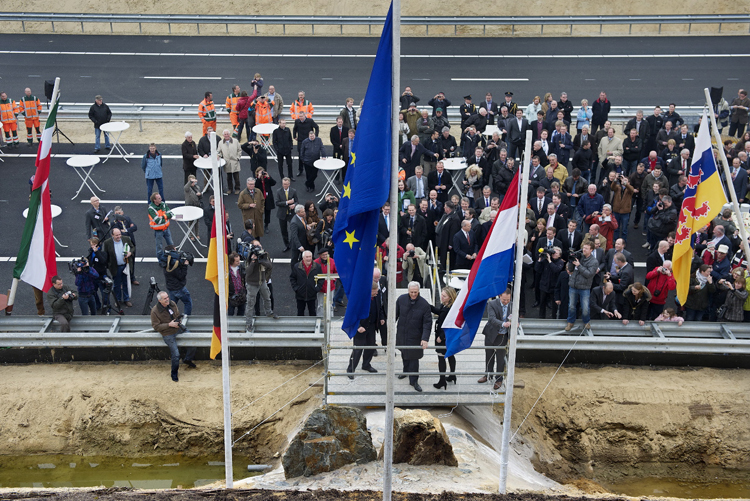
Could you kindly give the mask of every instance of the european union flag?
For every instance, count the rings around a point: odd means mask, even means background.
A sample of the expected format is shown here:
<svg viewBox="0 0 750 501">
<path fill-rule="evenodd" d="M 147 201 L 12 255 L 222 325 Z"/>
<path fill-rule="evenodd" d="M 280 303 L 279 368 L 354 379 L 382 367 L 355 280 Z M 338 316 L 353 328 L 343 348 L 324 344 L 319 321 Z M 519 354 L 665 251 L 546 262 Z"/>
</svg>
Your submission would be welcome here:
<svg viewBox="0 0 750 501">
<path fill-rule="evenodd" d="M 368 316 L 370 307 L 371 287 L 376 249 L 379 210 L 387 199 L 390 187 L 392 140 L 391 134 L 392 126 L 392 5 L 387 15 L 362 108 L 341 197 L 332 239 L 335 245 L 334 257 L 341 280 L 348 298 L 348 304 L 342 328 L 350 337 L 354 337 L 360 320 Z"/>
</svg>

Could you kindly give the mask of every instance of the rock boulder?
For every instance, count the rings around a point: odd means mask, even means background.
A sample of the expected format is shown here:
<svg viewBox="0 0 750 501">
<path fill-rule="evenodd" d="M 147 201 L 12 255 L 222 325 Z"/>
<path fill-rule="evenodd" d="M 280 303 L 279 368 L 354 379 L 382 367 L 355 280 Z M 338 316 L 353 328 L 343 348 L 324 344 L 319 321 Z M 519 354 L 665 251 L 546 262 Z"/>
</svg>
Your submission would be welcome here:
<svg viewBox="0 0 750 501">
<path fill-rule="evenodd" d="M 434 464 L 458 467 L 458 462 L 453 452 L 452 446 L 445 430 L 440 420 L 434 417 L 427 411 L 418 409 L 410 410 L 404 410 L 396 408 L 394 412 L 394 440 L 393 463 L 407 463 L 411 465 L 427 465 Z M 377 459 L 383 459 L 383 448 L 382 445 Z"/>
<path fill-rule="evenodd" d="M 377 459 L 371 436 L 366 426 L 366 419 L 360 410 L 350 407 L 330 406 L 313 411 L 306 421 L 301 431 L 295 436 L 284 455 L 282 461 L 286 478 L 315 475 L 322 472 L 332 471 L 351 463 L 365 463 Z"/>
</svg>

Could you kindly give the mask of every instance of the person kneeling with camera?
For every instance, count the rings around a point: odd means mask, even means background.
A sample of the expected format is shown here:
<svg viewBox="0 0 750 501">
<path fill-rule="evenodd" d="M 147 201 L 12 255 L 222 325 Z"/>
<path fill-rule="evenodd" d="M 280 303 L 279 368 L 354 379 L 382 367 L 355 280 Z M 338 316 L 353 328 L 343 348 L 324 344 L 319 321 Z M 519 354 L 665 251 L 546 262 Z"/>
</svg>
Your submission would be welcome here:
<svg viewBox="0 0 750 501">
<path fill-rule="evenodd" d="M 263 248 L 258 240 L 253 240 L 252 244 L 248 252 L 248 258 L 246 268 L 246 281 L 247 297 L 245 313 L 246 320 L 248 324 L 253 314 L 257 296 L 259 292 L 262 301 L 263 310 L 266 316 L 276 319 L 280 318 L 272 311 L 270 291 L 267 283 L 272 273 L 273 265 L 267 253 Z"/>
<path fill-rule="evenodd" d="M 192 266 L 194 259 L 193 255 L 188 252 L 178 252 L 172 244 L 165 247 L 162 265 L 164 268 L 164 272 L 169 299 L 175 302 L 182 300 L 185 308 L 185 315 L 192 315 L 192 302 L 190 293 L 186 287 L 188 266 Z"/>
<path fill-rule="evenodd" d="M 78 290 L 78 300 L 82 315 L 96 315 L 97 310 L 96 303 L 96 294 L 100 277 L 96 270 L 90 266 L 88 260 L 84 257 L 70 263 L 71 270 L 75 276 L 75 283 Z"/>
<path fill-rule="evenodd" d="M 176 342 L 176 336 L 188 330 L 180 323 L 181 317 L 180 313 L 174 301 L 171 301 L 168 293 L 164 291 L 160 291 L 157 295 L 158 302 L 151 310 L 150 317 L 152 326 L 155 331 L 161 334 L 166 345 L 169 347 L 171 356 L 171 377 L 173 381 L 178 382 L 178 375 L 180 356 L 179 349 Z M 197 368 L 193 361 L 196 351 L 196 347 L 189 347 L 183 360 L 186 365 L 191 368 Z"/>
<path fill-rule="evenodd" d="M 52 286 L 47 293 L 47 298 L 53 310 L 53 319 L 59 322 L 61 332 L 70 332 L 70 325 L 69 323 L 73 316 L 74 312 L 73 301 L 78 297 L 70 287 L 64 285 L 62 279 L 58 276 L 53 276 L 51 280 Z"/>
</svg>

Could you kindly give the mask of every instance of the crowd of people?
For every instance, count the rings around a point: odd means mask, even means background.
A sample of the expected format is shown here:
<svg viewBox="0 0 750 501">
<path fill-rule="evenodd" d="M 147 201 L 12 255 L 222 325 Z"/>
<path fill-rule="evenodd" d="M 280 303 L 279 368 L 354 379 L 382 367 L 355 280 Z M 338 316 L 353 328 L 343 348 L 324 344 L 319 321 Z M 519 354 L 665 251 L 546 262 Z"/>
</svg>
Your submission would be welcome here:
<svg viewBox="0 0 750 501">
<path fill-rule="evenodd" d="M 548 318 L 566 318 L 569 331 L 580 316 L 587 327 L 591 318 L 643 323 L 649 320 L 750 320 L 750 307 L 745 282 L 750 279 L 739 265 L 744 260 L 731 210 L 727 211 L 693 237 L 696 243 L 690 290 L 686 304 L 667 307 L 668 293 L 676 288 L 670 261 L 678 215 L 695 146 L 694 133 L 672 104 L 647 115 L 640 111 L 617 132 L 608 117 L 612 104 L 604 91 L 591 103 L 584 98 L 576 107 L 564 92 L 556 101 L 549 92 L 521 107 L 509 91 L 497 103 L 490 92 L 476 105 L 468 94 L 457 109 L 444 93 L 438 93 L 420 110 L 420 98 L 407 86 L 401 96 L 398 207 L 384 204 L 378 227 L 378 243 L 382 264 L 397 258 L 397 283 L 421 285 L 427 276 L 431 242 L 441 271 L 471 268 L 522 159 L 526 133 L 532 131 L 533 143 L 526 215 L 526 256 L 521 284 L 535 303 L 528 309 L 525 293 L 521 295 L 520 315 Z M 331 236 L 339 200 L 333 193 L 318 202 L 300 195 L 291 183 L 304 174 L 306 192 L 315 192 L 316 160 L 330 155 L 349 164 L 359 118 L 353 99 L 348 97 L 329 133 L 330 147 L 323 144 L 313 105 L 301 90 L 289 107 L 272 84 L 264 94 L 262 76 L 255 74 L 250 95 L 235 85 L 223 104 L 232 125 L 217 135 L 216 149 L 224 164 L 223 196 L 237 196 L 235 211 L 232 199 L 226 198 L 227 249 L 230 272 L 229 314 L 250 317 L 261 313 L 274 318 L 272 270 L 279 286 L 280 265 L 274 265 L 260 241 L 280 237 L 291 260 L 287 281 L 295 293 L 298 315 L 321 315 L 326 292 L 332 292 L 335 307 L 343 307 L 346 299 L 339 281 L 320 279 L 321 273 L 336 273 Z M 110 311 L 110 287 L 117 302 L 130 308 L 130 286 L 135 285 L 136 223 L 119 206 L 108 212 L 94 196 L 85 221 L 90 248 L 76 297 L 83 312 Z M 146 183 L 149 226 L 155 237 L 155 252 L 166 271 L 169 301 L 183 301 L 188 316 L 193 306 L 184 282 L 191 258 L 174 247 L 169 225 L 174 215 L 165 202 L 161 154 L 153 143 L 140 162 Z M 195 163 L 211 154 L 210 132 L 219 130 L 213 93 L 207 91 L 198 108 L 203 134 L 196 144 L 190 131 L 182 144 L 185 204 L 203 208 L 207 241 L 214 213 L 214 193 Z M 723 99 L 713 108 L 720 128 L 729 127 L 729 137 L 722 146 L 732 166 L 731 182 L 741 202 L 746 199 L 750 169 L 750 132 L 745 132 L 750 101 L 742 88 L 729 104 Z M 641 231 L 648 254 L 646 274 L 637 281 L 628 243 L 634 231 Z M 268 153 L 251 128 L 265 123 L 278 125 L 268 139 L 277 153 L 278 179 L 268 172 Z M 88 114 L 95 127 L 95 152 L 100 149 L 100 127 L 113 116 L 99 95 Z M 8 118 L 21 108 L 2 93 L 0 109 L 7 144 L 18 142 Z M 502 295 L 493 309 L 500 339 L 510 311 Z M 466 158 L 466 171 L 456 179 L 445 168 L 444 160 L 456 157 Z M 446 288 L 431 311 L 439 316 L 455 297 L 455 291 Z M 237 245 L 229 219 L 232 212 L 241 217 L 243 230 Z M 240 161 L 244 153 L 250 160 L 252 176 L 242 181 Z M 488 373 L 501 372 L 500 357 L 487 355 Z M 377 311 L 362 328 L 368 332 L 384 318 Z M 398 249 L 390 255 L 388 237 L 393 230 L 398 233 Z M 198 221 L 189 230 L 192 241 L 202 240 Z M 391 229 L 390 210 L 398 210 L 397 227 Z M 298 160 L 296 168 L 291 160 L 295 143 Z M 32 142 L 33 117 L 26 127 Z M 279 232 L 267 236 L 276 222 Z M 445 376 L 438 384 L 442 387 L 451 380 Z M 371 368 L 365 352 L 364 369 Z M 110 273 L 113 285 L 105 284 Z"/>
</svg>

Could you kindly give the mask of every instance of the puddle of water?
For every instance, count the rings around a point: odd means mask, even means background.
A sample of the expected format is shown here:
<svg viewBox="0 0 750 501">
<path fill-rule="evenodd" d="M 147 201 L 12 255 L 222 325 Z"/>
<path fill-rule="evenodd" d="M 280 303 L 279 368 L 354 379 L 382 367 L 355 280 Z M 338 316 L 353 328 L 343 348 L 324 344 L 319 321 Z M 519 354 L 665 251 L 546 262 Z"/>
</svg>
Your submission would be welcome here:
<svg viewBox="0 0 750 501">
<path fill-rule="evenodd" d="M 612 483 L 598 482 L 613 493 L 636 497 L 647 496 L 712 499 L 717 498 L 750 498 L 750 482 L 731 482 L 727 481 L 712 483 L 702 483 L 680 480 L 673 478 L 653 478 L 649 477 L 624 480 Z"/>
<path fill-rule="evenodd" d="M 191 458 L 180 456 L 160 456 L 131 458 L 113 457 L 58 455 L 21 456 L 0 456 L 0 487 L 90 487 L 94 486 L 115 487 L 119 486 L 148 489 L 183 488 L 196 487 L 224 480 L 225 476 L 223 457 L 205 457 Z M 233 462 L 234 479 L 246 478 L 254 474 L 247 471 L 248 459 L 234 457 Z"/>
</svg>

